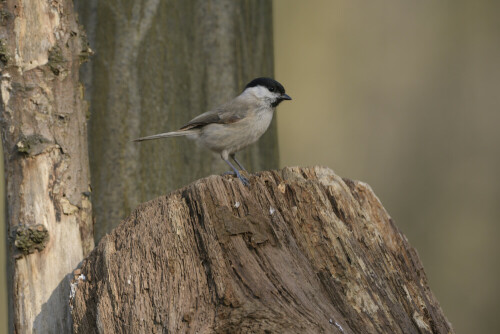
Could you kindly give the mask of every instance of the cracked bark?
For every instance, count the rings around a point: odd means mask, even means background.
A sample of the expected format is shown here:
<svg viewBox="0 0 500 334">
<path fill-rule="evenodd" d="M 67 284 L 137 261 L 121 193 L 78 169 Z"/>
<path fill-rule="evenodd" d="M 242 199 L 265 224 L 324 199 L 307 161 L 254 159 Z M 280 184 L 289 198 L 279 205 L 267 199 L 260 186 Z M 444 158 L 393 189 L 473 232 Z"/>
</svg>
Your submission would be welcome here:
<svg viewBox="0 0 500 334">
<path fill-rule="evenodd" d="M 1 92 L 0 97 L 1 131 L 4 154 L 7 201 L 7 220 L 9 235 L 9 310 L 10 330 L 16 333 L 44 333 L 67 332 L 71 330 L 71 319 L 69 311 L 69 274 L 93 247 L 93 236 L 90 199 L 86 120 L 86 105 L 83 99 L 83 88 L 79 83 L 79 67 L 81 62 L 87 58 L 90 52 L 83 32 L 78 25 L 74 14 L 72 0 L 48 1 L 27 1 L 7 0 L 0 3 L 2 17 L 0 28 Z"/>
<path fill-rule="evenodd" d="M 278 171 L 268 171 L 252 176 L 249 189 L 230 176 L 212 176 L 141 205 L 109 235 L 105 237 L 84 262 L 74 281 L 76 293 L 72 301 L 75 333 L 86 333 L 310 333 L 453 333 L 452 329 L 430 289 L 421 263 L 416 252 L 396 226 L 370 187 L 365 183 L 341 178 L 325 167 L 288 168 Z"/>
</svg>

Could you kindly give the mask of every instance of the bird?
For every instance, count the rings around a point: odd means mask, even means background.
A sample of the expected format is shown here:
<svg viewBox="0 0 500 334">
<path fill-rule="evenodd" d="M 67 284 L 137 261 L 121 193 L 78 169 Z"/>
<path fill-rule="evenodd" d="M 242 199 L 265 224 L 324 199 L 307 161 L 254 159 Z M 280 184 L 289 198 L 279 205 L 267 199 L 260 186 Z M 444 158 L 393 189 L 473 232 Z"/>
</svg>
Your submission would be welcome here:
<svg viewBox="0 0 500 334">
<path fill-rule="evenodd" d="M 242 149 L 255 142 L 266 132 L 272 120 L 275 109 L 281 102 L 293 99 L 286 94 L 283 85 L 270 77 L 259 77 L 249 82 L 240 94 L 228 102 L 197 116 L 176 131 L 162 133 L 135 139 L 134 142 L 138 142 L 163 138 L 183 136 L 197 141 L 203 146 L 214 152 L 219 153 L 222 159 L 228 164 L 232 171 L 228 173 L 235 174 L 245 186 L 249 186 L 249 182 L 228 159 L 230 158 L 239 166 L 241 170 L 246 171 L 242 164 L 237 160 L 235 154 Z"/>
</svg>

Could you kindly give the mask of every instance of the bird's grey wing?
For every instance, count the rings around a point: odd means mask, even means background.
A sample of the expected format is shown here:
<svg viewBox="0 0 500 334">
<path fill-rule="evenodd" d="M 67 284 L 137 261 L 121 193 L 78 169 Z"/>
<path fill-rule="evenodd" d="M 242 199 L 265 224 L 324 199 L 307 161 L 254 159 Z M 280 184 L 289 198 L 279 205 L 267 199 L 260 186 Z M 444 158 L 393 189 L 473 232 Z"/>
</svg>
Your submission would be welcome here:
<svg viewBox="0 0 500 334">
<path fill-rule="evenodd" d="M 231 102 L 220 107 L 214 110 L 206 112 L 196 117 L 179 129 L 182 130 L 186 130 L 190 129 L 199 128 L 209 124 L 217 123 L 218 124 L 227 124 L 236 122 L 242 119 L 246 114 L 248 110 L 248 107 L 238 107 L 238 104 L 230 103 L 234 101 Z"/>
<path fill-rule="evenodd" d="M 180 130 L 185 130 L 197 128 L 201 127 L 208 124 L 215 123 L 219 123 L 220 121 L 220 117 L 217 112 L 213 111 L 208 111 L 196 117 L 180 128 Z"/>
</svg>

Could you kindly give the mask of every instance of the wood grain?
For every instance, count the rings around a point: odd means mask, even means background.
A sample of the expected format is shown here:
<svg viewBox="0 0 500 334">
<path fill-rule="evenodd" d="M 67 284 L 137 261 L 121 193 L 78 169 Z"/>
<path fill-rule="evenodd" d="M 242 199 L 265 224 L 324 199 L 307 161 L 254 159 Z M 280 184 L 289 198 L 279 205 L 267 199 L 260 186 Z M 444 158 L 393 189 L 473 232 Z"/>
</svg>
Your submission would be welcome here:
<svg viewBox="0 0 500 334">
<path fill-rule="evenodd" d="M 325 167 L 309 168 L 286 168 L 282 170 L 264 172 L 251 176 L 251 186 L 247 188 L 230 176 L 211 176 L 140 206 L 110 234 L 106 236 L 84 262 L 74 281 L 76 293 L 72 302 L 75 333 L 185 333 L 453 333 L 428 285 L 424 270 L 416 252 L 396 226 L 370 187 L 364 183 L 341 178 Z"/>
</svg>

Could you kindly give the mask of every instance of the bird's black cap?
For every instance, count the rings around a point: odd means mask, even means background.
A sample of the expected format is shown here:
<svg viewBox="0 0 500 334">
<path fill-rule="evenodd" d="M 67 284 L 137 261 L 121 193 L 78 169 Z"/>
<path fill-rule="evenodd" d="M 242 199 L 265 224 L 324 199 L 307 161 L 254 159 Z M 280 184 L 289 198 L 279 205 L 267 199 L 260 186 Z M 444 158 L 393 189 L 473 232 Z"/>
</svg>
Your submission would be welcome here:
<svg viewBox="0 0 500 334">
<path fill-rule="evenodd" d="M 285 94 L 285 90 L 283 86 L 277 81 L 271 78 L 264 77 L 260 77 L 253 80 L 249 83 L 248 83 L 244 89 L 258 86 L 262 86 L 268 88 L 270 92 L 271 91 L 275 91 L 280 93 L 281 94 Z"/>
</svg>

